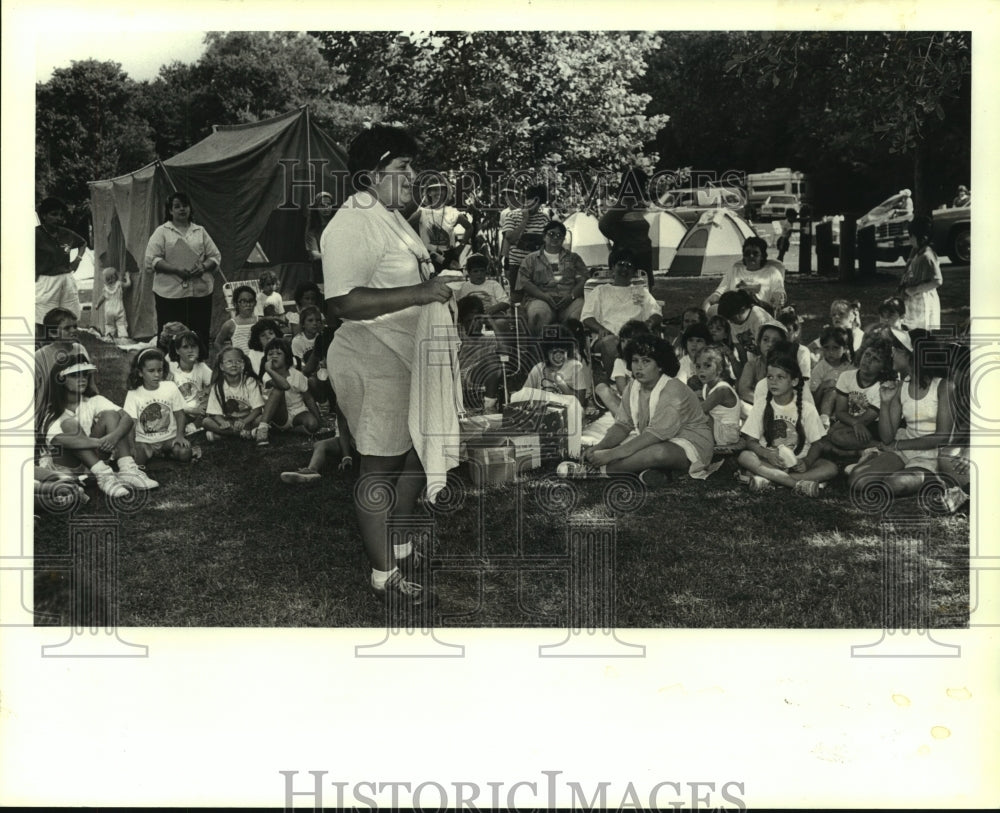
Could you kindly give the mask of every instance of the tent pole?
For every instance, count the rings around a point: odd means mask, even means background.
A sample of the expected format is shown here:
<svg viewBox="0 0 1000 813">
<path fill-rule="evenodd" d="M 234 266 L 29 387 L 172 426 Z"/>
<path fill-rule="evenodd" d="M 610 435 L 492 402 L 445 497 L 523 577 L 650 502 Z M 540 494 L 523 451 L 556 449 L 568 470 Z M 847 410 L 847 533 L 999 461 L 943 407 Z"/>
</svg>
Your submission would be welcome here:
<svg viewBox="0 0 1000 813">
<path fill-rule="evenodd" d="M 165 166 L 162 161 L 157 156 L 156 163 L 162 170 L 173 192 L 177 192 L 178 190 Z"/>
<path fill-rule="evenodd" d="M 311 127 L 310 110 L 309 105 L 304 105 L 306 125 L 307 157 L 307 163 L 310 174 L 310 178 L 312 181 L 312 172 L 313 168 L 311 150 Z M 319 193 L 313 194 L 313 199 L 308 202 L 309 208 Z M 313 190 L 315 193 L 315 188 L 311 187 Z"/>
</svg>

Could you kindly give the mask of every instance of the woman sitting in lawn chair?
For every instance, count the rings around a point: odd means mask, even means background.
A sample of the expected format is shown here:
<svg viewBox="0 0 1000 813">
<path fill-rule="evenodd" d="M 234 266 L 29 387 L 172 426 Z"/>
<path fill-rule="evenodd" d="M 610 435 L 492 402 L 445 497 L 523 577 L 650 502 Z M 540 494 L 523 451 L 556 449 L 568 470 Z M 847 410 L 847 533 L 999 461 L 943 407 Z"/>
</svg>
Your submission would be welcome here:
<svg viewBox="0 0 1000 813">
<path fill-rule="evenodd" d="M 695 393 L 683 382 L 676 378 L 680 362 L 669 343 L 655 336 L 639 335 L 625 347 L 625 358 L 630 359 L 633 379 L 625 390 L 615 422 L 600 442 L 583 453 L 583 463 L 571 461 L 560 463 L 556 473 L 563 477 L 603 477 L 619 473 L 639 473 L 640 480 L 647 486 L 657 485 L 665 479 L 665 472 L 681 471 L 696 479 L 704 479 L 709 475 L 714 443 L 712 431 Z"/>
</svg>

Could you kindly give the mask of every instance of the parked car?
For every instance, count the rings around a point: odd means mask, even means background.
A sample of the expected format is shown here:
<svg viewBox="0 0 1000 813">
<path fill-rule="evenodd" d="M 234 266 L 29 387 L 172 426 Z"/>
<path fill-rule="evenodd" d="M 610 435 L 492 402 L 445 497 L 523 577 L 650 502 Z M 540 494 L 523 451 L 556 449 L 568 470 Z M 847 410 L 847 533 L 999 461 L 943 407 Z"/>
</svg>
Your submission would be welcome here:
<svg viewBox="0 0 1000 813">
<path fill-rule="evenodd" d="M 909 248 L 908 225 L 913 216 L 913 205 L 910 189 L 902 189 L 900 192 L 884 201 L 857 220 L 857 230 L 874 225 L 877 248 L 877 258 L 883 261 L 892 262 L 907 255 Z"/>
<path fill-rule="evenodd" d="M 760 207 L 758 219 L 762 221 L 767 221 L 780 220 L 784 218 L 786 210 L 791 209 L 798 213 L 801 205 L 798 197 L 790 194 L 778 194 L 769 196 Z"/>
<path fill-rule="evenodd" d="M 945 207 L 932 211 L 933 227 L 933 244 L 937 253 L 947 255 L 954 264 L 966 265 L 970 263 L 970 239 L 971 207 Z"/>
</svg>

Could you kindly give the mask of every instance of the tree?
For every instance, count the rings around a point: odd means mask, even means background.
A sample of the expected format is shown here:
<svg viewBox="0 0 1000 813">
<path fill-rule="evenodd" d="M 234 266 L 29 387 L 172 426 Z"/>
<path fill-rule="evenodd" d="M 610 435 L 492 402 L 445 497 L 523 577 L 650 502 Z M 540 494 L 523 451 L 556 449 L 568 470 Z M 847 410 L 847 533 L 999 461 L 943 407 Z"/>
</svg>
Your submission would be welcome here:
<svg viewBox="0 0 1000 813">
<path fill-rule="evenodd" d="M 120 64 L 112 61 L 83 60 L 73 62 L 71 67 L 56 70 L 49 82 L 36 84 L 36 192 L 39 197 L 51 195 L 62 197 L 76 217 L 89 211 L 89 181 L 118 175 L 148 163 L 154 156 L 150 127 L 138 110 L 137 86 L 122 70 Z"/>
<path fill-rule="evenodd" d="M 634 91 L 633 84 L 645 73 L 645 56 L 660 44 L 656 36 L 643 33 L 593 32 L 481 32 L 398 34 L 383 32 L 314 32 L 328 60 L 349 78 L 345 89 L 351 102 L 378 105 L 382 118 L 402 122 L 424 142 L 423 165 L 437 169 L 528 171 L 543 175 L 576 171 L 619 170 L 623 165 L 651 163 L 644 146 L 667 120 L 665 115 L 649 117 L 645 111 L 650 96 Z"/>
<path fill-rule="evenodd" d="M 319 40 L 301 32 L 208 32 L 205 53 L 192 66 L 176 62 L 162 68 L 156 80 L 144 84 L 144 111 L 156 131 L 156 152 L 163 157 L 173 155 L 210 134 L 214 125 L 253 122 L 309 105 L 314 118 L 338 140 L 355 131 L 362 120 L 373 112 L 344 103 L 337 98 L 347 78 L 331 66 L 321 54 Z"/>
<path fill-rule="evenodd" d="M 915 209 L 932 209 L 941 181 L 927 178 L 927 160 L 932 147 L 946 140 L 954 147 L 966 143 L 964 152 L 944 162 L 949 166 L 965 164 L 967 178 L 971 65 L 971 38 L 969 32 L 789 32 L 746 36 L 725 68 L 739 76 L 750 76 L 758 92 L 784 92 L 794 95 L 800 107 L 800 121 L 810 123 L 803 135 L 831 151 L 905 158 L 911 167 Z M 954 132 L 964 134 L 964 138 L 953 139 Z"/>
</svg>

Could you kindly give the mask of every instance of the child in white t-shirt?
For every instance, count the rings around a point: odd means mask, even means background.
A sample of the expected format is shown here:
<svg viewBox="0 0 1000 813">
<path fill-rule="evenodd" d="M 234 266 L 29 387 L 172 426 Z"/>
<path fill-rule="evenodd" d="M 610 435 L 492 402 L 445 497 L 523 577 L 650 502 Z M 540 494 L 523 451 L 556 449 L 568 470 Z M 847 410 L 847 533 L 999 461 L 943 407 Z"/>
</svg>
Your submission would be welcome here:
<svg viewBox="0 0 1000 813">
<path fill-rule="evenodd" d="M 622 396 L 628 384 L 632 379 L 632 374 L 628 364 L 623 357 L 625 345 L 638 335 L 650 333 L 649 327 L 643 322 L 638 320 L 630 320 L 623 325 L 619 332 L 618 352 L 613 365 L 610 377 L 613 387 L 605 383 L 600 383 L 595 386 L 595 396 L 612 414 L 617 415 L 621 402 Z"/>
<path fill-rule="evenodd" d="M 278 276 L 272 271 L 264 271 L 259 279 L 260 294 L 257 298 L 255 313 L 258 317 L 281 318 L 284 313 L 283 297 L 276 290 L 278 283 Z"/>
<path fill-rule="evenodd" d="M 212 374 L 211 370 L 205 362 L 207 355 L 199 336 L 191 331 L 186 331 L 174 337 L 171 343 L 170 356 L 175 363 L 169 374 L 185 401 L 185 413 L 187 417 L 185 432 L 190 435 L 200 430 L 206 411 Z"/>
<path fill-rule="evenodd" d="M 206 430 L 206 438 L 211 441 L 217 436 L 228 436 L 251 440 L 255 437 L 253 433 L 259 423 L 264 403 L 259 380 L 251 369 L 249 360 L 237 347 L 227 347 L 217 357 L 203 426 Z"/>
<path fill-rule="evenodd" d="M 289 430 L 299 426 L 311 435 L 319 429 L 321 419 L 313 401 L 306 402 L 305 397 L 308 392 L 308 381 L 303 373 L 296 368 L 290 344 L 283 339 L 273 339 L 265 348 L 265 360 L 263 382 L 265 401 L 260 423 L 255 434 L 257 445 L 268 445 L 270 428 L 277 430 Z"/>
<path fill-rule="evenodd" d="M 740 428 L 740 404 L 734 387 L 723 379 L 727 361 L 724 351 L 716 345 L 708 345 L 699 351 L 695 358 L 695 367 L 697 376 L 702 385 L 700 394 L 703 410 L 709 418 L 712 425 L 714 440 L 717 447 L 733 446 L 739 442 Z"/>
<path fill-rule="evenodd" d="M 191 445 L 185 436 L 186 414 L 186 403 L 176 383 L 165 379 L 169 373 L 169 366 L 162 352 L 154 347 L 142 350 L 133 358 L 128 377 L 128 390 L 123 408 L 135 424 L 135 456 L 138 463 L 143 464 L 154 456 L 173 458 L 188 463 L 192 458 Z"/>
</svg>

